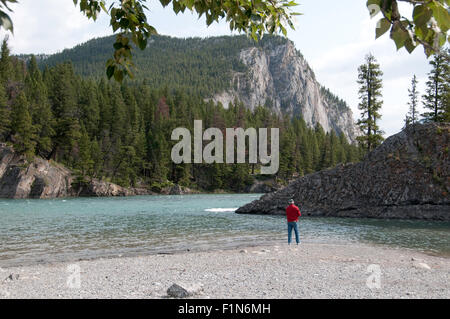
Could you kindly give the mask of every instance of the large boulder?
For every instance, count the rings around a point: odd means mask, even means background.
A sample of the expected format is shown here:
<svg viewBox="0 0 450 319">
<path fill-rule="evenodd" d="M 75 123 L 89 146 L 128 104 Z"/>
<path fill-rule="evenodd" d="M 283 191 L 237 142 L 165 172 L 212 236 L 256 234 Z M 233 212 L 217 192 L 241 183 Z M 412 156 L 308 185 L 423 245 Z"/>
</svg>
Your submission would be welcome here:
<svg viewBox="0 0 450 319">
<path fill-rule="evenodd" d="M 450 220 L 450 163 L 449 159 L 450 133 L 450 123 L 429 123 L 410 126 L 401 132 L 387 139 L 383 144 L 367 155 L 361 163 L 339 165 L 332 169 L 311 174 L 297 179 L 282 190 L 268 194 L 238 209 L 235 213 L 256 214 L 284 214 L 288 199 L 293 198 L 299 206 L 304 216 L 328 216 L 419 219 Z"/>
<path fill-rule="evenodd" d="M 59 164 L 36 157 L 30 162 L 26 161 L 24 157 L 16 154 L 12 148 L 0 143 L 0 198 L 45 198 L 66 197 L 74 195 L 71 185 L 73 181 L 73 177 L 71 171 Z"/>
</svg>

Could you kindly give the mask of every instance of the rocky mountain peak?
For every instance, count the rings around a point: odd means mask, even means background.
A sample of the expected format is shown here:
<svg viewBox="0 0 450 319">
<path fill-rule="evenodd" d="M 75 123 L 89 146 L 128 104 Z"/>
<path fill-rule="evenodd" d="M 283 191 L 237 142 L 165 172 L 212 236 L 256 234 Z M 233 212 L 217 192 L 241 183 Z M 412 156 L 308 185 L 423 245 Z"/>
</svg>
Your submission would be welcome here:
<svg viewBox="0 0 450 319">
<path fill-rule="evenodd" d="M 216 95 L 212 99 L 216 102 L 220 102 L 226 107 L 236 99 L 240 100 L 247 106 L 252 109 L 259 105 L 271 106 L 278 114 L 301 115 L 309 126 L 315 126 L 318 122 L 326 132 L 334 130 L 338 133 L 343 133 L 350 141 L 354 142 L 359 132 L 358 128 L 354 124 L 352 112 L 345 102 L 335 97 L 318 83 L 314 73 L 302 55 L 297 50 L 292 40 L 281 41 L 267 41 L 261 46 L 252 46 L 242 49 L 239 54 L 239 59 L 247 67 L 244 72 L 233 71 L 230 88 Z"/>
</svg>

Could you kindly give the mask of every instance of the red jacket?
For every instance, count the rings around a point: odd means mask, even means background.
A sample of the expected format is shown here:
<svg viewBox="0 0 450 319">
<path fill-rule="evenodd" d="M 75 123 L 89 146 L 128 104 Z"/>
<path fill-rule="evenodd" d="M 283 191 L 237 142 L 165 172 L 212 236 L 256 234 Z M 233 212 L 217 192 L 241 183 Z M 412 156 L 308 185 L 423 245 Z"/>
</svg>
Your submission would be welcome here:
<svg viewBox="0 0 450 319">
<path fill-rule="evenodd" d="M 301 215 L 301 213 L 298 207 L 293 204 L 290 204 L 286 209 L 287 221 L 290 222 L 294 222 L 298 221 L 298 217 L 302 216 Z"/>
</svg>

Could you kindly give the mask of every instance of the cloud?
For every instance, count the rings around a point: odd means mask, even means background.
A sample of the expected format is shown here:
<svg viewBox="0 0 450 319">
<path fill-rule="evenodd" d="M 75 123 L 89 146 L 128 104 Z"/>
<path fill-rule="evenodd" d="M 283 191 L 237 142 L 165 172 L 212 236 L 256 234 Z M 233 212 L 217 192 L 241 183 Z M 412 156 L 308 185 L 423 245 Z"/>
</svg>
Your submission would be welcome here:
<svg viewBox="0 0 450 319">
<path fill-rule="evenodd" d="M 13 53 L 54 53 L 74 46 L 91 38 L 106 35 L 111 33 L 106 16 L 104 16 L 96 22 L 90 21 L 74 6 L 73 1 L 65 0 L 21 0 L 20 3 L 12 6 L 14 11 L 11 15 L 14 23 L 14 35 L 10 37 L 10 43 Z M 2 31 L 0 35 L 4 36 L 6 32 Z"/>
</svg>

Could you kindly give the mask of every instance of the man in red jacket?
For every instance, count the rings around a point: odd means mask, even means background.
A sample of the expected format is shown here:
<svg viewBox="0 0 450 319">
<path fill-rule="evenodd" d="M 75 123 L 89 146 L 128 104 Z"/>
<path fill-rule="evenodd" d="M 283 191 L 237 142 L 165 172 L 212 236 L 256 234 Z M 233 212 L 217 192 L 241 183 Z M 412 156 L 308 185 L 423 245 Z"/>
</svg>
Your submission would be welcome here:
<svg viewBox="0 0 450 319">
<path fill-rule="evenodd" d="M 294 206 L 294 201 L 292 198 L 289 202 L 289 206 L 286 209 L 287 220 L 288 228 L 288 244 L 291 245 L 292 229 L 294 229 L 296 240 L 297 245 L 300 243 L 298 227 L 298 219 L 301 215 L 301 213 L 299 209 L 295 204 Z"/>
</svg>

